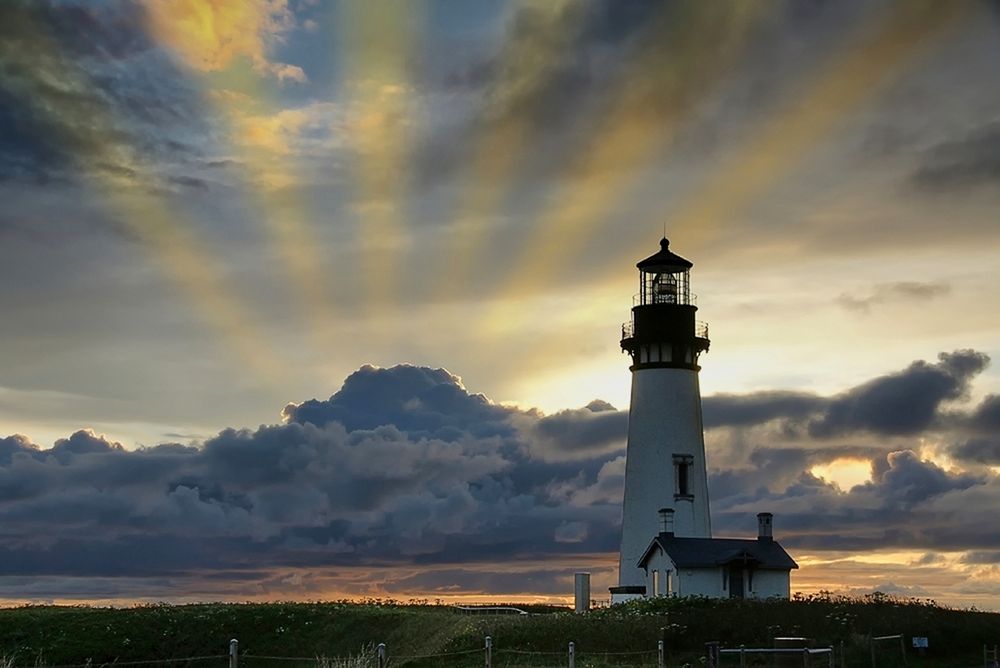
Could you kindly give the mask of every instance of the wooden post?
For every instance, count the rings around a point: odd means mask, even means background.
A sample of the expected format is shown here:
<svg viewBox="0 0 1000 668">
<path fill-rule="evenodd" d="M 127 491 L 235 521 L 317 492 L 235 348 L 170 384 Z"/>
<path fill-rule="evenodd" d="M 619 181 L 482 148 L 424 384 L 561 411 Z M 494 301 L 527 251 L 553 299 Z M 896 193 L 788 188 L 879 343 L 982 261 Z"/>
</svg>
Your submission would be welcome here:
<svg viewBox="0 0 1000 668">
<path fill-rule="evenodd" d="M 231 639 L 229 645 L 229 668 L 238 668 L 238 639 Z"/>
<path fill-rule="evenodd" d="M 900 634 L 900 642 L 901 654 L 904 666 L 908 665 L 907 664 L 907 660 L 906 651 L 905 638 L 904 634 Z"/>
<path fill-rule="evenodd" d="M 490 636 L 486 636 L 485 641 L 485 668 L 492 668 L 492 639 Z"/>
<path fill-rule="evenodd" d="M 843 639 L 840 642 L 840 664 L 841 668 L 846 668 L 846 662 L 845 645 Z"/>
<path fill-rule="evenodd" d="M 834 646 L 830 645 L 829 648 L 829 653 L 828 668 L 834 668 L 835 664 L 834 651 Z"/>
<path fill-rule="evenodd" d="M 803 664 L 803 668 L 809 668 L 809 658 L 810 656 L 808 648 L 803 648 L 802 653 Z"/>
<path fill-rule="evenodd" d="M 740 668 L 746 668 L 745 645 L 740 645 Z"/>
<path fill-rule="evenodd" d="M 719 641 L 706 642 L 707 660 L 707 668 L 719 668 L 719 655 L 720 657 L 719 648 Z"/>
<path fill-rule="evenodd" d="M 568 664 L 569 668 L 575 668 L 575 643 L 570 640 L 568 647 Z"/>
<path fill-rule="evenodd" d="M 377 668 L 386 668 L 386 647 L 385 643 L 380 643 L 377 647 Z"/>
<path fill-rule="evenodd" d="M 871 668 L 876 668 L 876 661 L 875 644 L 874 639 L 870 636 L 869 643 L 870 641 L 870 648 Z"/>
<path fill-rule="evenodd" d="M 660 640 L 658 643 L 658 668 L 665 668 L 665 662 L 664 641 Z"/>
</svg>

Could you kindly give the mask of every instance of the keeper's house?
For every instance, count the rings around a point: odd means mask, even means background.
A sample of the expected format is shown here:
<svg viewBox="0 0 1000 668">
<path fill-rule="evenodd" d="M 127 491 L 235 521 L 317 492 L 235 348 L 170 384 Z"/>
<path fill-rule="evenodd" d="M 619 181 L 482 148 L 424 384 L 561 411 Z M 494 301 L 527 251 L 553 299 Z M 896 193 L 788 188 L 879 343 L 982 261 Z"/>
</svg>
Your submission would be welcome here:
<svg viewBox="0 0 1000 668">
<path fill-rule="evenodd" d="M 672 518 L 673 512 L 667 508 L 660 512 L 661 532 L 653 538 L 637 565 L 645 574 L 646 583 L 644 587 L 636 587 L 638 596 L 704 596 L 716 598 L 759 598 L 778 597 L 788 599 L 790 592 L 790 570 L 799 567 L 788 554 L 772 537 L 772 514 L 758 513 L 758 539 L 696 538 L 678 537 L 673 534 Z"/>
</svg>

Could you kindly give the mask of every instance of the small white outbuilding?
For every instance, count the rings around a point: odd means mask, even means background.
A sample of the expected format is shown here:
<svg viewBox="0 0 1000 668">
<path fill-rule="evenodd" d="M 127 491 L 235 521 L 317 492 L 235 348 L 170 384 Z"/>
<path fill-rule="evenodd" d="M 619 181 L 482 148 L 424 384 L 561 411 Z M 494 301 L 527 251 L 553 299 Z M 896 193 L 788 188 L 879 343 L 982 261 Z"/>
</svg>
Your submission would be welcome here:
<svg viewBox="0 0 1000 668">
<path fill-rule="evenodd" d="M 663 508 L 660 512 L 662 529 L 652 540 L 637 565 L 645 574 L 645 596 L 704 596 L 716 598 L 788 598 L 790 593 L 790 571 L 799 566 L 772 537 L 772 514 L 758 513 L 758 539 L 699 538 L 675 537 L 672 528 L 672 510 Z"/>
</svg>

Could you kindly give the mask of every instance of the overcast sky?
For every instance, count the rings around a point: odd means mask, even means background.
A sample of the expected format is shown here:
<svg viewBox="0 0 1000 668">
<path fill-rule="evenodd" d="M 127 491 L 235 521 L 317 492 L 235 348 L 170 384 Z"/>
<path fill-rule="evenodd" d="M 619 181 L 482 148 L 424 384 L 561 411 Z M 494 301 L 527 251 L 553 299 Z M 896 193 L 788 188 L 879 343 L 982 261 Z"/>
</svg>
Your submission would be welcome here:
<svg viewBox="0 0 1000 668">
<path fill-rule="evenodd" d="M 325 595 L 560 597 L 571 592 L 573 570 L 591 569 L 597 592 L 615 581 L 629 382 L 628 361 L 617 344 L 638 284 L 635 262 L 655 251 L 661 235 L 694 264 L 691 281 L 713 342 L 702 363 L 713 519 L 717 535 L 754 535 L 756 511 L 775 512 L 775 534 L 799 562 L 792 590 L 884 591 L 1000 610 L 1000 371 L 1000 294 L 996 267 L 1000 264 L 1000 8 L 995 1 L 438 1 L 190 0 L 106 2 L 16 0 L 0 11 L 0 600 L 79 600 L 307 598 Z"/>
</svg>

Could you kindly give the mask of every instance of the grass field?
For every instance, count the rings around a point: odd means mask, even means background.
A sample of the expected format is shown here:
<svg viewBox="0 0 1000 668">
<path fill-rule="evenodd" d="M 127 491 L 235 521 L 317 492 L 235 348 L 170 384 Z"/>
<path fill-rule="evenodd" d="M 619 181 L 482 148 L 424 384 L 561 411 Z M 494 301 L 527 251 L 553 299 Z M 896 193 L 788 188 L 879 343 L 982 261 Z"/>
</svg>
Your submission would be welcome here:
<svg viewBox="0 0 1000 668">
<path fill-rule="evenodd" d="M 930 646 L 923 656 L 908 647 L 903 657 L 898 640 L 876 644 L 876 667 L 912 666 L 970 667 L 983 665 L 983 645 L 1000 643 L 1000 614 L 942 608 L 935 604 L 880 595 L 857 599 L 820 595 L 792 601 L 740 601 L 697 599 L 655 599 L 576 615 L 558 608 L 526 606 L 531 616 L 464 614 L 445 606 L 381 602 L 155 605 L 121 609 L 107 608 L 30 606 L 0 610 L 0 668 L 33 668 L 37 666 L 94 666 L 201 657 L 162 665 L 216 668 L 225 665 L 229 639 L 239 639 L 239 668 L 269 668 L 369 666 L 375 645 L 386 643 L 391 666 L 484 666 L 483 639 L 490 635 L 494 644 L 493 666 L 565 666 L 568 641 L 576 643 L 576 666 L 656 665 L 657 640 L 666 641 L 668 666 L 703 665 L 706 641 L 719 641 L 723 647 L 770 647 L 778 636 L 808 637 L 816 647 L 835 646 L 837 668 L 871 666 L 870 636 L 897 634 L 928 637 Z M 800 655 L 774 660 L 761 656 L 747 663 L 751 666 L 804 666 Z M 738 657 L 723 656 L 722 668 L 738 668 Z M 809 665 L 827 668 L 827 656 L 816 656 Z"/>
</svg>

